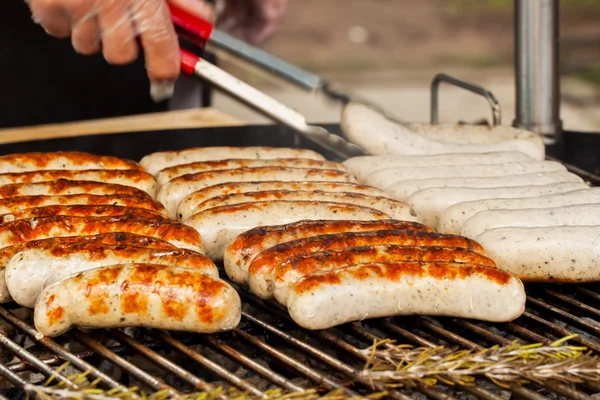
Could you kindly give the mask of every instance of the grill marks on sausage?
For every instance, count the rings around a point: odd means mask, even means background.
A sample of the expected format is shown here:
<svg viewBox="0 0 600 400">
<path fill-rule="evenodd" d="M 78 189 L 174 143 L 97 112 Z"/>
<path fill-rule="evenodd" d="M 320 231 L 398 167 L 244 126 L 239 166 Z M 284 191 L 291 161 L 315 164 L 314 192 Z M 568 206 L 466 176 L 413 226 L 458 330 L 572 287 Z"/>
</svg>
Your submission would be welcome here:
<svg viewBox="0 0 600 400">
<path fill-rule="evenodd" d="M 55 295 L 51 295 L 48 300 L 46 305 L 47 309 L 47 314 L 49 321 L 49 325 L 53 325 L 62 320 L 64 315 L 64 311 L 63 307 L 59 306 L 53 306 L 54 300 L 55 302 L 56 297 Z"/>
<path fill-rule="evenodd" d="M 166 216 L 156 212 L 140 208 L 119 206 L 107 205 L 55 205 L 32 208 L 9 214 L 0 217 L 2 222 L 16 220 L 40 217 L 61 216 L 94 217 L 123 216 L 133 216 L 151 219 L 166 219 Z"/>
<path fill-rule="evenodd" d="M 0 168 L 2 164 L 11 165 L 15 169 L 25 170 L 26 169 L 46 169 L 52 163 L 60 164 L 61 162 L 70 164 L 75 167 L 86 167 L 87 170 L 91 166 L 95 165 L 99 168 L 106 169 L 127 169 L 143 171 L 142 166 L 135 162 L 114 157 L 97 155 L 83 152 L 67 151 L 59 152 L 35 152 L 12 154 L 0 156 Z"/>
<path fill-rule="evenodd" d="M 404 277 L 432 278 L 438 280 L 449 280 L 464 279 L 474 276 L 482 276 L 486 279 L 502 285 L 507 284 L 514 276 L 506 272 L 490 267 L 472 264 L 448 263 L 427 263 L 410 261 L 406 262 L 374 263 L 348 267 L 337 270 L 313 274 L 300 279 L 292 288 L 295 293 L 300 294 L 307 292 L 324 285 L 339 285 L 343 283 L 345 276 L 359 281 L 363 281 L 374 278 L 400 283 Z"/>
<path fill-rule="evenodd" d="M 76 194 L 83 194 L 106 195 L 118 194 L 135 196 L 143 198 L 152 199 L 149 194 L 139 189 L 130 186 L 89 181 L 82 181 L 62 179 L 58 179 L 50 182 L 26 183 L 19 183 L 0 186 L 0 198 L 6 198 L 18 196 L 26 196 L 38 194 L 43 191 L 45 195 Z"/>
<path fill-rule="evenodd" d="M 0 173 L 0 182 L 21 183 L 30 183 L 50 181 L 60 179 L 87 181 L 94 177 L 93 181 L 104 182 L 121 179 L 137 183 L 154 180 L 152 174 L 139 170 L 114 169 L 116 170 L 98 169 L 74 170 L 69 169 L 59 170 L 49 170 L 45 169 L 33 171 L 4 173 Z"/>
<path fill-rule="evenodd" d="M 200 172 L 183 175 L 171 180 L 170 183 L 211 180 L 223 176 L 240 176 L 252 174 L 257 175 L 274 174 L 279 173 L 283 174 L 287 173 L 304 174 L 304 178 L 319 177 L 329 178 L 333 180 L 338 179 L 342 182 L 353 182 L 354 180 L 350 173 L 343 171 L 332 169 L 300 168 L 274 166 L 270 167 L 258 167 L 254 168 L 244 167 L 233 169 L 226 169 Z M 300 178 L 297 180 L 303 180 Z"/>
</svg>

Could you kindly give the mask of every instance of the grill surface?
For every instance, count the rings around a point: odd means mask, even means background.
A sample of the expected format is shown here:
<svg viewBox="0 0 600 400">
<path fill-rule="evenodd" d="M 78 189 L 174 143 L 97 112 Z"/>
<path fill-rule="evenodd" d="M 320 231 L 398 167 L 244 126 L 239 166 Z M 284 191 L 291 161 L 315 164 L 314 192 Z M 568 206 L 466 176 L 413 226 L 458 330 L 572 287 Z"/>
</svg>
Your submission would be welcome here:
<svg viewBox="0 0 600 400">
<path fill-rule="evenodd" d="M 600 288 L 600 284 L 572 286 L 528 285 L 527 311 L 522 317 L 510 324 L 490 324 L 450 318 L 406 317 L 364 321 L 320 332 L 308 332 L 297 327 L 279 304 L 263 302 L 235 284 L 245 304 L 241 326 L 232 332 L 213 336 L 173 333 L 144 329 L 83 331 L 75 330 L 54 340 L 48 338 L 38 339 L 29 319 L 20 317 L 24 313 L 11 303 L 0 307 L 0 318 L 7 323 L 0 335 L 0 344 L 4 351 L 0 375 L 17 388 L 23 388 L 31 381 L 38 382 L 56 373 L 56 381 L 72 386 L 65 378 L 74 371 L 55 373 L 66 360 L 79 372 L 90 371 L 90 377 L 102 379 L 101 387 L 112 389 L 122 385 L 143 387 L 147 393 L 167 390 L 173 395 L 230 386 L 265 398 L 265 391 L 278 388 L 288 391 L 301 391 L 314 388 L 324 391 L 340 389 L 352 396 L 384 391 L 383 387 L 373 386 L 358 374 L 367 360 L 358 350 L 368 347 L 378 338 L 392 338 L 399 342 L 421 346 L 443 345 L 468 349 L 510 344 L 514 339 L 523 344 L 536 342 L 548 344 L 567 335 L 578 333 L 570 342 L 585 346 L 600 355 Z M 259 145 L 312 147 L 277 127 L 256 127 L 231 129 L 226 136 L 223 130 L 161 132 L 145 134 L 143 144 L 138 133 L 114 135 L 110 140 L 100 136 L 0 146 L 0 153 L 42 150 L 82 150 L 137 159 L 153 151 L 204 145 Z M 506 399 L 512 397 L 530 399 L 556 398 L 589 399 L 592 393 L 600 392 L 600 385 L 571 386 L 549 382 L 543 387 L 532 385 L 501 388 L 486 380 L 479 380 L 474 386 L 444 385 L 389 391 L 389 398 L 400 399 L 418 398 L 449 399 L 475 398 L 482 399 Z M 600 177 L 572 168 L 594 184 L 600 184 Z M 9 389 L 4 396 L 20 396 L 17 390 Z M 14 355 L 21 361 L 11 361 Z"/>
</svg>

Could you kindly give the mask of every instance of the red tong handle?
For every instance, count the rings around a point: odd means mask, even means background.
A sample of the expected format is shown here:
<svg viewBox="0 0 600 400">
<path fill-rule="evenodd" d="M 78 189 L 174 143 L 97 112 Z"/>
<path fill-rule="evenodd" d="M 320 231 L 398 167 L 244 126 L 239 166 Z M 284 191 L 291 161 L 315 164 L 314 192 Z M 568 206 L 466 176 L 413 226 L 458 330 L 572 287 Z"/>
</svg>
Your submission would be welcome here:
<svg viewBox="0 0 600 400">
<path fill-rule="evenodd" d="M 200 48 L 204 48 L 210 38 L 213 31 L 213 24 L 206 20 L 190 13 L 170 3 L 168 4 L 171 14 L 171 18 L 180 37 L 184 38 Z"/>
</svg>

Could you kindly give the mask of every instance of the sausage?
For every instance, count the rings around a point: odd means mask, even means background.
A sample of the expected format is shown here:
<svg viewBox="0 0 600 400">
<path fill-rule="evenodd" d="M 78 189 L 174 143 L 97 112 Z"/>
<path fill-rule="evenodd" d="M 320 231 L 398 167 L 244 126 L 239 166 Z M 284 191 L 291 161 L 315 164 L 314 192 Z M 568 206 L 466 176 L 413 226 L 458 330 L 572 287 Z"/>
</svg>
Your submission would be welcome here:
<svg viewBox="0 0 600 400">
<path fill-rule="evenodd" d="M 28 249 L 44 250 L 58 246 L 76 243 L 93 242 L 100 244 L 124 246 L 132 246 L 166 250 L 175 250 L 178 248 L 164 240 L 128 233 L 117 232 L 86 236 L 59 237 L 26 242 L 6 247 L 0 249 L 0 303 L 4 303 L 12 300 L 6 284 L 5 275 L 5 267 L 13 256 L 21 251 Z"/>
<path fill-rule="evenodd" d="M 117 328 L 134 326 L 200 333 L 212 333 L 230 330 L 237 326 L 241 318 L 241 301 L 236 291 L 225 282 L 200 272 L 189 269 L 146 264 L 131 264 L 106 267 L 85 271 L 44 288 L 36 302 L 34 313 L 34 323 L 37 330 L 43 335 L 52 337 L 60 335 L 74 326 L 83 326 L 91 328 Z"/>
<path fill-rule="evenodd" d="M 289 224 L 281 225 L 256 227 L 238 236 L 227 248 L 224 255 L 224 265 L 226 273 L 231 280 L 240 284 L 248 284 L 248 267 L 255 257 L 267 249 L 282 243 L 314 236 L 350 232 L 361 232 L 385 230 L 411 230 L 427 232 L 433 232 L 431 228 L 421 224 L 413 222 L 390 220 L 377 220 L 367 221 L 345 220 L 306 220 Z"/>
<path fill-rule="evenodd" d="M 366 153 L 374 155 L 396 154 L 405 155 L 421 155 L 459 153 L 482 153 L 512 151 L 525 153 L 535 160 L 542 161 L 545 157 L 545 148 L 543 140 L 540 135 L 525 131 L 519 131 L 518 136 L 513 139 L 504 140 L 494 143 L 450 143 L 429 138 L 416 132 L 405 125 L 389 120 L 383 115 L 362 104 L 354 103 L 349 103 L 343 111 L 341 125 L 347 139 L 364 149 Z"/>
<path fill-rule="evenodd" d="M 370 174 L 364 183 L 382 189 L 386 189 L 390 187 L 395 183 L 408 180 L 450 178 L 474 178 L 497 177 L 538 173 L 545 173 L 561 171 L 566 171 L 566 167 L 561 163 L 550 161 L 534 161 L 530 162 L 515 162 L 502 164 L 484 165 L 434 166 L 418 167 L 395 167 L 378 170 Z"/>
<path fill-rule="evenodd" d="M 385 192 L 378 189 L 367 186 L 352 183 L 338 182 L 295 182 L 273 181 L 262 181 L 260 182 L 238 182 L 226 183 L 212 186 L 202 189 L 191 194 L 186 197 L 180 202 L 177 213 L 177 220 L 185 220 L 193 214 L 193 210 L 201 203 L 215 197 L 226 195 L 261 191 L 278 190 L 303 191 L 349 192 L 379 197 L 389 197 Z"/>
<path fill-rule="evenodd" d="M 303 328 L 314 330 L 324 329 L 350 322 L 365 319 L 403 315 L 420 315 L 445 316 L 474 319 L 492 322 L 507 322 L 518 318 L 525 310 L 526 295 L 522 282 L 513 275 L 495 268 L 455 263 L 393 262 L 358 265 L 337 270 L 314 274 L 303 278 L 292 287 L 288 301 L 288 311 L 293 320 Z"/>
<path fill-rule="evenodd" d="M 214 161 L 207 161 L 173 166 L 159 171 L 156 176 L 156 180 L 159 187 L 163 186 L 169 181 L 180 176 L 195 173 L 217 170 L 243 168 L 241 167 L 251 168 L 275 166 L 297 168 L 322 169 L 336 170 L 348 172 L 348 169 L 343 164 L 335 162 L 300 158 L 280 158 L 276 159 L 230 159 Z"/>
<path fill-rule="evenodd" d="M 476 238 L 487 248 L 490 257 L 497 263 L 499 268 L 515 274 L 525 281 L 568 283 L 594 282 L 600 280 L 600 226 L 555 226 L 553 227 L 519 227 L 497 228 L 485 232 Z"/>
<path fill-rule="evenodd" d="M 329 271 L 360 264 L 400 261 L 445 262 L 452 262 L 464 264 L 472 264 L 495 267 L 495 263 L 490 259 L 477 253 L 463 249 L 457 248 L 431 247 L 408 247 L 396 245 L 376 245 L 370 246 L 354 247 L 330 251 L 324 251 L 293 256 L 287 259 L 280 265 L 275 268 L 273 275 L 273 295 L 282 305 L 287 305 L 290 287 L 301 278 L 315 273 Z"/>
<path fill-rule="evenodd" d="M 215 278 L 219 277 L 217 268 L 212 261 L 202 254 L 188 250 L 181 249 L 171 250 L 155 249 L 123 245 L 109 245 L 91 241 L 75 243 L 61 243 L 53 247 L 42 249 L 36 248 L 24 249 L 13 256 L 6 266 L 5 274 L 6 284 L 13 299 L 19 304 L 26 307 L 32 308 L 44 285 L 48 285 L 85 270 L 118 264 L 141 263 L 156 264 L 193 269 L 204 273 Z"/>
<path fill-rule="evenodd" d="M 176 246 L 204 253 L 204 247 L 202 239 L 197 231 L 190 227 L 177 222 L 163 219 L 150 219 L 131 216 L 109 217 L 100 217 L 96 218 L 67 216 L 54 216 L 17 220 L 0 225 L 0 248 L 29 241 L 54 237 L 67 236 L 94 235 L 115 232 L 126 232 L 163 239 Z"/>
<path fill-rule="evenodd" d="M 528 186 L 485 188 L 432 188 L 419 191 L 409 198 L 408 202 L 417 213 L 419 220 L 431 227 L 436 228 L 438 223 L 439 216 L 444 210 L 453 205 L 461 202 L 484 199 L 534 197 L 558 193 L 562 193 L 589 188 L 585 183 L 573 182 Z"/>
<path fill-rule="evenodd" d="M 527 208 L 538 208 L 542 209 L 560 206 L 564 206 L 580 204 L 596 204 L 600 203 L 600 188 L 592 188 L 584 189 L 541 196 L 510 199 L 491 199 L 468 201 L 455 204 L 443 211 L 439 216 L 438 231 L 445 233 L 459 234 L 462 227 L 466 221 L 481 211 L 502 209 L 509 210 Z"/>
<path fill-rule="evenodd" d="M 149 198 L 130 195 L 102 195 L 80 194 L 75 194 L 71 195 L 52 195 L 24 196 L 7 197 L 0 200 L 0 215 L 13 213 L 32 208 L 60 205 L 64 206 L 71 205 L 110 205 L 139 208 L 157 212 L 162 214 L 166 214 L 165 206 L 154 200 Z"/>
<path fill-rule="evenodd" d="M 63 179 L 79 181 L 93 181 L 97 182 L 117 184 L 134 187 L 143 191 L 152 196 L 156 195 L 156 182 L 153 176 L 146 172 L 135 170 L 42 170 L 38 171 L 33 171 L 17 173 L 8 173 L 0 174 L 0 185 L 4 185 L 18 183 L 32 183 L 53 181 L 57 179 Z"/>
<path fill-rule="evenodd" d="M 192 215 L 214 207 L 226 205 L 253 202 L 277 200 L 282 201 L 308 201 L 331 202 L 350 204 L 371 208 L 381 211 L 388 215 L 394 219 L 417 222 L 416 214 L 404 203 L 384 197 L 376 197 L 364 195 L 356 193 L 340 192 L 306 191 L 275 190 L 273 191 L 263 191 L 225 195 L 212 198 L 202 203 L 195 208 Z"/>
<path fill-rule="evenodd" d="M 531 157 L 523 153 L 517 152 L 494 152 L 492 153 L 470 154 L 466 153 L 425 155 L 405 155 L 363 156 L 350 158 L 342 163 L 354 174 L 358 181 L 364 183 L 367 176 L 376 171 L 389 168 L 400 167 L 426 167 L 449 166 L 484 164 L 500 164 L 512 162 L 521 162 L 534 161 Z"/>
<path fill-rule="evenodd" d="M 185 197 L 194 192 L 208 187 L 224 183 L 254 181 L 270 181 L 274 180 L 285 181 L 315 181 L 348 182 L 352 183 L 354 179 L 351 174 L 344 171 L 278 167 L 261 167 L 259 168 L 241 168 L 230 170 L 218 170 L 186 175 L 173 179 L 160 189 L 157 195 L 157 200 L 164 204 L 170 217 L 175 219 L 178 206 Z"/>
<path fill-rule="evenodd" d="M 255 227 L 295 222 L 303 220 L 320 220 L 324 219 L 335 220 L 345 219 L 352 220 L 373 220 L 390 219 L 387 215 L 374 209 L 353 205 L 328 202 L 304 201 L 269 201 L 263 202 L 247 203 L 217 207 L 196 214 L 186 221 L 187 224 L 200 233 L 205 242 L 207 255 L 214 261 L 219 261 L 223 260 L 225 249 L 238 235 Z"/>
<path fill-rule="evenodd" d="M 579 176 L 565 171 L 559 171 L 557 172 L 537 173 L 518 175 L 511 175 L 495 177 L 440 178 L 420 179 L 408 180 L 397 182 L 386 189 L 394 199 L 401 201 L 405 201 L 418 191 L 431 188 L 480 188 L 478 189 L 505 187 L 518 187 L 536 185 L 545 185 L 553 183 L 573 182 L 582 183 L 583 181 Z"/>
<path fill-rule="evenodd" d="M 462 248 L 485 255 L 483 248 L 475 241 L 458 236 L 433 233 L 432 232 L 414 231 L 385 231 L 353 232 L 315 236 L 296 240 L 274 246 L 264 251 L 255 257 L 248 268 L 249 286 L 253 293 L 262 299 L 268 299 L 272 297 L 273 291 L 273 280 L 275 269 L 290 257 L 301 254 L 354 247 L 385 245 L 397 245 L 407 247 L 447 247 Z"/>
<path fill-rule="evenodd" d="M 600 225 L 600 204 L 581 204 L 567 206 L 538 209 L 533 208 L 513 210 L 490 210 L 480 212 L 468 220 L 462 228 L 460 233 L 464 236 L 472 238 L 476 237 L 488 230 L 506 227 L 539 227 L 562 226 L 591 226 Z"/>
<path fill-rule="evenodd" d="M 196 162 L 225 160 L 234 158 L 259 159 L 296 158 L 302 158 L 325 161 L 323 156 L 313 151 L 305 149 L 287 148 L 259 147 L 199 147 L 176 151 L 157 152 L 146 156 L 140 161 L 141 166 L 154 175 L 164 169 L 174 166 Z"/>
<path fill-rule="evenodd" d="M 0 186 L 0 199 L 11 197 L 20 196 L 53 195 L 66 195 L 81 194 L 104 195 L 129 195 L 151 199 L 150 195 L 143 191 L 129 186 L 89 181 L 78 181 L 62 179 L 49 182 L 27 183 L 12 184 Z"/>
<path fill-rule="evenodd" d="M 134 170 L 143 171 L 142 166 L 135 162 L 114 157 L 97 155 L 83 152 L 65 151 L 63 152 L 36 152 L 12 154 L 0 156 L 0 173 L 25 172 L 39 170 L 84 170 L 95 169 L 118 170 Z"/>
<path fill-rule="evenodd" d="M 151 219 L 166 219 L 165 215 L 148 210 L 139 208 L 119 206 L 105 205 L 69 205 L 67 206 L 58 205 L 54 206 L 49 206 L 32 208 L 9 214 L 0 215 L 0 223 L 5 223 L 17 220 L 41 217 L 60 216 L 97 217 L 122 216 L 134 216 Z"/>
</svg>

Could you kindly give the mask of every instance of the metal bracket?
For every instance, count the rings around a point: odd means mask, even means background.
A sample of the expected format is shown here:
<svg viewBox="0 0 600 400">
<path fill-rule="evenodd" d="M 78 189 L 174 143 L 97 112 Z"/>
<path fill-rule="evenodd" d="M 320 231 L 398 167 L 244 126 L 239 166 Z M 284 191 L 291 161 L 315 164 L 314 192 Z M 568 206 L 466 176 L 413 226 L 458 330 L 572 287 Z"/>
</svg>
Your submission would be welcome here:
<svg viewBox="0 0 600 400">
<path fill-rule="evenodd" d="M 445 82 L 474 93 L 486 98 L 491 107 L 494 126 L 501 124 L 501 107 L 498 101 L 492 92 L 480 86 L 463 81 L 443 73 L 435 75 L 431 85 L 431 113 L 430 122 L 435 125 L 439 123 L 439 87 L 442 82 Z"/>
</svg>

